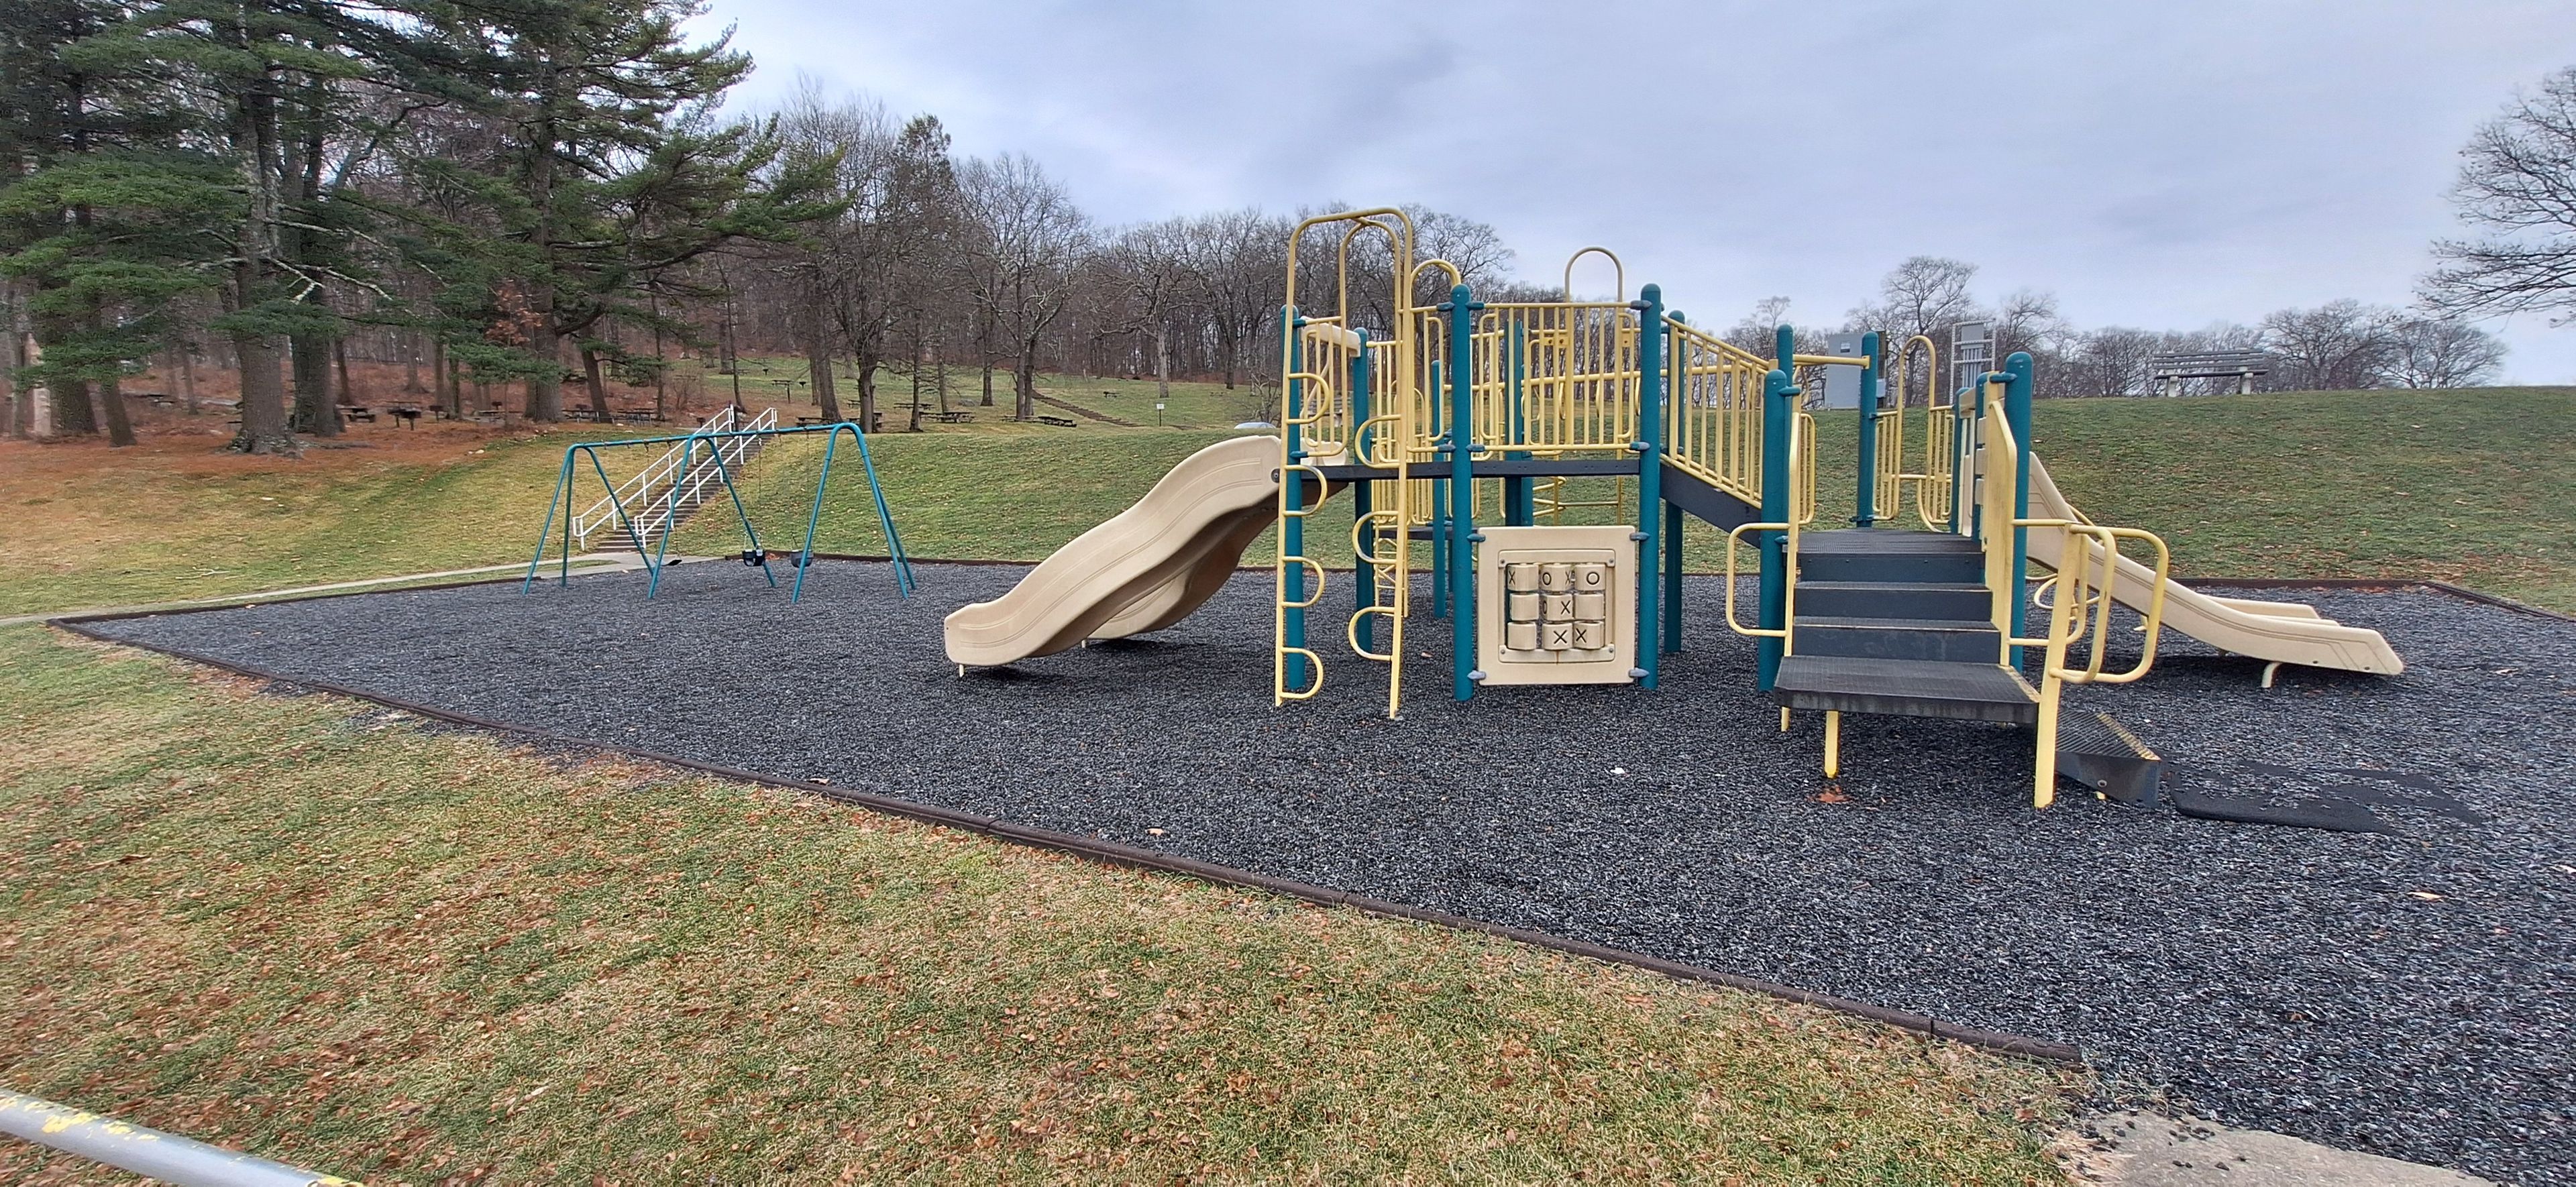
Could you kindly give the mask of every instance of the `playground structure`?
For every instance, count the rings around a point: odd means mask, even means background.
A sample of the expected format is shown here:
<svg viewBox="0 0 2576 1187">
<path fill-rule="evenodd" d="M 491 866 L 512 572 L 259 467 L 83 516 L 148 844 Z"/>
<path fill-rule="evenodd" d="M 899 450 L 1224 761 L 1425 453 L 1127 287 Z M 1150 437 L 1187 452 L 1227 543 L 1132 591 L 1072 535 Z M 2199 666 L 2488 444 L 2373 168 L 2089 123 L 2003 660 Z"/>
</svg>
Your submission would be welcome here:
<svg viewBox="0 0 2576 1187">
<path fill-rule="evenodd" d="M 648 600 L 658 592 L 663 569 L 677 561 L 668 556 L 669 540 L 688 510 L 709 499 L 710 487 L 722 489 L 743 533 L 744 547 L 738 555 L 744 566 L 759 569 L 772 589 L 779 583 L 769 561 L 777 554 L 763 544 L 734 479 L 743 464 L 778 438 L 822 434 L 824 451 L 800 549 L 783 555 L 795 568 L 790 602 L 800 601 L 805 578 L 815 556 L 813 547 L 840 441 L 845 433 L 857 448 L 901 597 L 910 597 L 915 585 L 910 563 L 873 464 L 864 431 L 852 421 L 779 429 L 772 410 L 745 425 L 731 407 L 686 435 L 580 443 L 567 448 L 521 593 L 530 592 L 545 562 L 560 511 L 563 527 L 557 584 L 569 582 L 571 558 L 590 533 L 611 522 L 645 564 Z M 611 480 L 601 452 L 655 447 L 664 446 L 664 452 L 623 484 Z M 582 459 L 605 493 L 587 512 L 575 513 Z"/>
<path fill-rule="evenodd" d="M 1839 775 L 1841 715 L 1871 713 L 2025 724 L 2036 728 L 2033 805 L 2048 806 L 2061 770 L 2112 799 L 2153 800 L 2158 756 L 2107 714 L 2063 714 L 2067 686 L 2134 682 L 2148 673 L 2165 626 L 2276 667 L 2284 663 L 2392 674 L 2403 664 L 2375 631 L 2339 625 L 2302 606 L 2207 597 L 2172 581 L 2166 545 L 2149 531 L 2091 523 L 2061 496 L 2031 448 L 2032 359 L 2021 353 L 1944 391 L 1936 345 L 1919 336 L 1889 352 L 1872 332 L 1855 355 L 1799 354 L 1785 325 L 1767 359 L 1705 332 L 1665 307 L 1658 285 L 1606 302 L 1573 299 L 1545 302 L 1479 302 L 1454 266 L 1414 257 L 1412 223 L 1400 210 L 1385 208 L 1313 217 L 1291 235 L 1281 326 L 1283 377 L 1278 435 L 1226 441 L 1181 464 L 1133 509 L 1061 549 L 1007 597 L 950 615 L 948 652 L 961 671 L 1167 625 L 1204 600 L 1260 529 L 1275 521 L 1273 705 L 1317 696 L 1327 675 L 1308 633 L 1329 586 L 1305 522 L 1337 490 L 1351 492 L 1354 589 L 1344 632 L 1353 655 L 1386 668 L 1388 717 L 1400 718 L 1417 540 L 1427 542 L 1431 617 L 1450 622 L 1453 697 L 1467 703 L 1482 684 L 1658 682 L 1661 657 L 1682 647 L 1682 523 L 1693 515 L 1727 534 L 1726 626 L 1757 641 L 1756 681 L 1782 708 L 1823 712 L 1823 772 Z M 1855 367 L 1860 387 L 1855 527 L 1815 530 L 1815 428 L 1796 368 Z M 1352 296 L 1351 245 L 1363 235 L 1382 236 L 1393 263 L 1389 326 L 1362 326 Z M 2142 655 L 2124 671 L 2105 667 L 2115 605 L 2138 613 Z M 1755 620 L 1740 621 L 1735 589 L 1737 544 L 1759 555 Z M 1927 376 L 1920 442 L 1908 443 L 1905 377 L 1918 350 Z M 1305 251 L 1332 252 L 1328 303 L 1308 308 Z M 1564 509 L 1616 505 L 1634 517 L 1617 529 L 1562 524 Z M 1620 479 L 1621 497 L 1586 504 L 1566 498 L 1568 479 Z M 1447 301 L 1419 303 L 1424 277 L 1449 280 Z M 2029 636 L 2024 592 L 2045 613 L 2045 630 Z M 1271 464 L 1257 480 L 1246 457 L 1259 448 Z M 2032 590 L 2034 561 L 2049 575 Z"/>
</svg>

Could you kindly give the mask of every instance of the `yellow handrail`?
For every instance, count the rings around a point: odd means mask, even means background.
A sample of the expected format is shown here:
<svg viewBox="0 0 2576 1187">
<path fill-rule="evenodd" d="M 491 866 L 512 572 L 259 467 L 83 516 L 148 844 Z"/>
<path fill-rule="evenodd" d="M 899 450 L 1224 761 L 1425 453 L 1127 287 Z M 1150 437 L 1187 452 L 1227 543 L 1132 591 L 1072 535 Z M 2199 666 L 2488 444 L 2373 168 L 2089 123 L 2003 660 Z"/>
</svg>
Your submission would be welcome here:
<svg viewBox="0 0 2576 1187">
<path fill-rule="evenodd" d="M 2150 672 L 2156 655 L 2170 577 L 2170 550 L 2157 534 L 2142 530 L 2085 524 L 2066 519 L 2014 519 L 2010 527 L 2060 530 L 2067 537 L 2056 573 L 2047 587 L 2054 591 L 2047 635 L 2038 639 L 2013 638 L 2012 643 L 2045 647 L 2039 694 L 2034 808 L 2046 808 L 2054 801 L 2056 772 L 2056 742 L 2064 684 L 2118 684 L 2136 681 Z M 2119 574 L 2120 540 L 2144 540 L 2153 546 L 2156 556 L 2139 661 L 2127 671 L 2103 672 Z M 2077 668 L 2066 665 L 2068 648 L 2089 633 L 2093 637 L 2085 666 Z"/>
<path fill-rule="evenodd" d="M 1750 531 L 1791 531 L 1795 525 L 1785 522 L 1751 522 L 1739 525 L 1729 532 L 1726 545 L 1724 612 L 1726 623 L 1735 633 L 1755 637 L 1788 639 L 1790 632 L 1786 624 L 1781 628 L 1745 627 L 1736 615 L 1737 596 L 1736 591 L 1739 573 L 1735 556 L 1743 533 Z"/>
</svg>

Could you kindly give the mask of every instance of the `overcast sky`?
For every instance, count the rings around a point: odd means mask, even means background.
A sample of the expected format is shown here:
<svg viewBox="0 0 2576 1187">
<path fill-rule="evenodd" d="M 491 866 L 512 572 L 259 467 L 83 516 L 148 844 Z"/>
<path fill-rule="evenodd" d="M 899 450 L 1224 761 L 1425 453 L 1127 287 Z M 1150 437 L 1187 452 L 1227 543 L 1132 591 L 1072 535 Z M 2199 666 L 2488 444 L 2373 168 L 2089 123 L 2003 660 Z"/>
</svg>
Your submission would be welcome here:
<svg viewBox="0 0 2576 1187">
<path fill-rule="evenodd" d="M 2576 4 L 2565 0 L 2147 0 L 2143 2 L 1463 3 L 916 2 L 716 0 L 709 24 L 731 23 L 761 66 L 744 98 L 764 105 L 805 76 L 945 120 L 961 153 L 1027 152 L 1060 176 L 1092 215 L 1113 224 L 1229 206 L 1422 203 L 1492 222 L 1514 248 L 1523 277 L 1553 282 L 1574 248 L 1604 243 L 1697 320 L 1731 322 L 1766 295 L 1792 298 L 1791 319 L 1836 324 L 1892 264 L 1915 253 L 1976 262 L 1981 297 L 2027 286 L 2054 292 L 2076 324 L 2186 328 L 2344 297 L 2403 304 L 2428 263 L 2427 242 L 2455 227 L 2446 195 L 2464 139 L 2515 91 L 2576 60 Z M 2576 332 L 2527 316 L 2505 325 L 2508 381 L 2576 383 Z"/>
</svg>

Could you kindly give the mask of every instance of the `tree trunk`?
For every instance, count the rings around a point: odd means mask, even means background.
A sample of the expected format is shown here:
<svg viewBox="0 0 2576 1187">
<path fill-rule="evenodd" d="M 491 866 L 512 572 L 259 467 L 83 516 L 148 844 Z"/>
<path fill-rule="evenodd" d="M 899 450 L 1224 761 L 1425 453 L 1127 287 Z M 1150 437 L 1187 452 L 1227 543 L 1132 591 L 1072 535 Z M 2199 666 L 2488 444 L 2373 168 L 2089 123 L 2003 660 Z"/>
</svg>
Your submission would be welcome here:
<svg viewBox="0 0 2576 1187">
<path fill-rule="evenodd" d="M 578 349 L 584 372 L 586 390 L 594 422 L 603 424 L 612 423 L 613 417 L 598 355 L 592 347 L 584 345 Z"/>
<path fill-rule="evenodd" d="M 982 372 L 981 407 L 991 407 L 995 406 L 994 375 L 994 357 L 995 317 L 988 307 L 980 327 L 979 350 Z"/>
<path fill-rule="evenodd" d="M 667 384 L 668 362 L 664 352 L 664 328 L 659 316 L 658 290 L 648 290 L 649 309 L 653 320 L 653 345 L 655 361 L 654 377 L 655 387 L 654 420 L 658 423 L 668 420 L 668 405 Z"/>
<path fill-rule="evenodd" d="M 416 395 L 425 392 L 421 382 L 420 355 L 420 342 L 422 335 L 416 330 L 405 334 L 403 338 L 406 372 L 406 377 L 402 390 L 405 394 Z"/>
<path fill-rule="evenodd" d="M 107 430 L 111 448 L 133 447 L 137 441 L 122 395 L 120 382 L 113 377 L 101 381 L 97 388 L 97 403 Z"/>
<path fill-rule="evenodd" d="M 856 381 L 859 399 L 859 423 L 867 432 L 876 432 L 878 424 L 877 414 L 878 398 L 875 377 L 880 361 L 874 347 L 861 348 L 855 363 Z M 914 400 L 913 428 L 918 429 L 918 401 Z"/>
<path fill-rule="evenodd" d="M 560 348 L 559 339 L 550 322 L 541 319 L 539 325 L 531 329 L 529 348 L 539 361 L 539 369 L 525 381 L 525 414 L 529 420 L 545 423 L 559 422 L 562 417 Z"/>
<path fill-rule="evenodd" d="M 240 399 L 241 425 L 232 447 L 242 453 L 294 455 L 300 453 L 300 446 L 287 427 L 285 392 L 281 380 L 279 351 L 273 340 L 254 334 L 235 334 L 233 344 L 240 367 Z"/>
<path fill-rule="evenodd" d="M 293 385 L 293 412 L 291 424 L 294 429 L 323 437 L 334 437 L 340 434 L 342 426 L 338 411 L 330 396 L 329 371 L 330 356 L 322 338 L 314 335 L 295 335 L 290 340 L 290 367 Z"/>
<path fill-rule="evenodd" d="M 333 341 L 333 354 L 337 375 L 336 403 L 343 405 L 355 405 L 355 395 L 348 364 L 347 341 L 345 337 Z"/>
<path fill-rule="evenodd" d="M 194 350 L 192 344 L 182 343 L 176 350 L 183 402 L 186 415 L 193 417 L 201 413 L 194 374 L 193 363 Z"/>
<path fill-rule="evenodd" d="M 826 423 L 837 422 L 842 419 L 836 393 L 830 357 L 824 342 L 820 316 L 809 319 L 806 349 L 810 380 L 821 416 Z"/>
<path fill-rule="evenodd" d="M 1036 390 L 1034 378 L 1036 369 L 1037 343 L 1033 338 L 1025 342 L 1019 356 L 1015 375 L 1016 413 L 1017 419 L 1025 421 L 1034 419 Z"/>
<path fill-rule="evenodd" d="M 1159 402 L 1168 400 L 1170 384 L 1171 343 L 1168 324 L 1157 325 L 1153 335 L 1156 360 L 1157 396 Z"/>
<path fill-rule="evenodd" d="M 66 379 L 50 384 L 54 416 L 54 430 L 57 435 L 96 435 L 98 423 L 91 397 L 91 386 L 86 380 Z"/>
<path fill-rule="evenodd" d="M 5 304 L 6 312 L 5 325 L 0 325 L 0 332 L 6 332 L 7 342 L 0 345 L 0 387 L 8 396 L 6 433 L 12 438 L 26 441 L 35 433 L 33 390 L 22 390 L 16 381 L 18 372 L 27 362 L 23 354 L 28 342 L 25 313 L 20 286 L 13 282 L 0 281 L 0 304 Z"/>
</svg>

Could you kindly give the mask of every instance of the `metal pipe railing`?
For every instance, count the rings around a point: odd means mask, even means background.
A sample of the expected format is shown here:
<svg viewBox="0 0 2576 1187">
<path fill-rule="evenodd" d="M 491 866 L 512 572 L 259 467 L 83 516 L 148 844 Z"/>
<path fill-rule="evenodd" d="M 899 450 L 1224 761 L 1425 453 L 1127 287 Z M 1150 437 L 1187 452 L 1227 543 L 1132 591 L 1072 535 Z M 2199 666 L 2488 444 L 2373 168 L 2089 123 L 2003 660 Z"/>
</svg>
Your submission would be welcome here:
<svg viewBox="0 0 2576 1187">
<path fill-rule="evenodd" d="M 220 1147 L 20 1093 L 0 1090 L 0 1132 L 180 1187 L 316 1187 L 353 1184 L 348 1180 Z"/>
</svg>

